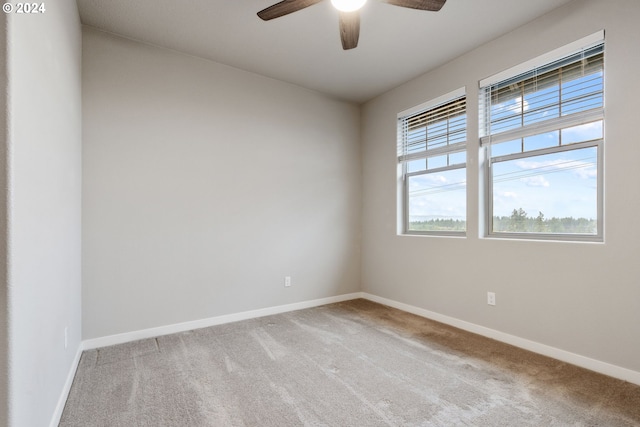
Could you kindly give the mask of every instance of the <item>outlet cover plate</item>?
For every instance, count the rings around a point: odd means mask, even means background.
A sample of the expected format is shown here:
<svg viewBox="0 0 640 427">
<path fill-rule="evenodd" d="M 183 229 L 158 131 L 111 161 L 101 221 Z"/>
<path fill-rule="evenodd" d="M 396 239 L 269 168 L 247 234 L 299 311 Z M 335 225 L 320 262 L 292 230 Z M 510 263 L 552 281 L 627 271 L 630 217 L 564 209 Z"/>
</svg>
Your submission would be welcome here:
<svg viewBox="0 0 640 427">
<path fill-rule="evenodd" d="M 495 306 L 496 304 L 496 296 L 494 292 L 487 292 L 487 304 L 490 305 Z"/>
</svg>

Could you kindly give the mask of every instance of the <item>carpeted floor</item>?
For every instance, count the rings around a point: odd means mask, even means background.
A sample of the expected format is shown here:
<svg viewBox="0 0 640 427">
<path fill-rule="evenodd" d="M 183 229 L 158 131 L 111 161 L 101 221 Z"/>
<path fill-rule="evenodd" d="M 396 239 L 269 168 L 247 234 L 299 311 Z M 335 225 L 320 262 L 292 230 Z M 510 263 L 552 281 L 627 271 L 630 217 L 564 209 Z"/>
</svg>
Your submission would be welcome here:
<svg viewBox="0 0 640 427">
<path fill-rule="evenodd" d="M 61 421 L 62 426 L 354 426 L 640 426 L 640 387 L 601 375 L 365 300 L 346 302 L 149 339 L 84 352 Z"/>
</svg>

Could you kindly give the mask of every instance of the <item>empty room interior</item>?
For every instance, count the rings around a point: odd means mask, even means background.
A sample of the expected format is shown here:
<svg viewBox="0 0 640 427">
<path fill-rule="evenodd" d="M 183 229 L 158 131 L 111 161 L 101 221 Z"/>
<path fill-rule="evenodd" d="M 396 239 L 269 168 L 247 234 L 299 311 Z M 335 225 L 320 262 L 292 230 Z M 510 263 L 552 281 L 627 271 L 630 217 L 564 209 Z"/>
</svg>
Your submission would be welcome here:
<svg viewBox="0 0 640 427">
<path fill-rule="evenodd" d="M 406 0 L 369 0 L 356 11 L 338 11 L 330 0 L 245 1 L 49 0 L 33 3 L 6 2 L 1 17 L 2 77 L 1 226 L 3 233 L 0 299 L 0 426 L 367 425 L 587 425 L 640 426 L 640 220 L 638 119 L 640 92 L 640 3 L 636 0 Z"/>
</svg>

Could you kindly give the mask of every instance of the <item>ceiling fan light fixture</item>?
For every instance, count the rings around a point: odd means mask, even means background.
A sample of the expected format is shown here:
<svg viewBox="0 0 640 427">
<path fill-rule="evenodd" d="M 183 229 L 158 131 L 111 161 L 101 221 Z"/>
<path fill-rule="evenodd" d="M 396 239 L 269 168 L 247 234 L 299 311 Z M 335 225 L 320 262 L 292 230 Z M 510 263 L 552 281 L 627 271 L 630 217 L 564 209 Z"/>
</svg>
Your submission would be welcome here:
<svg viewBox="0 0 640 427">
<path fill-rule="evenodd" d="M 345 12 L 353 12 L 358 10 L 363 7 L 367 0 L 330 0 L 333 6 L 340 11 Z"/>
<path fill-rule="evenodd" d="M 332 5 L 339 11 L 339 27 L 341 43 L 344 50 L 348 50 L 357 47 L 360 30 L 360 13 L 358 12 L 365 4 L 367 0 L 331 0 Z M 280 1 L 256 13 L 260 19 L 267 21 L 296 12 L 324 1 L 325 0 L 280 0 Z M 438 12 L 447 0 L 379 0 L 384 3 L 405 8 Z"/>
</svg>

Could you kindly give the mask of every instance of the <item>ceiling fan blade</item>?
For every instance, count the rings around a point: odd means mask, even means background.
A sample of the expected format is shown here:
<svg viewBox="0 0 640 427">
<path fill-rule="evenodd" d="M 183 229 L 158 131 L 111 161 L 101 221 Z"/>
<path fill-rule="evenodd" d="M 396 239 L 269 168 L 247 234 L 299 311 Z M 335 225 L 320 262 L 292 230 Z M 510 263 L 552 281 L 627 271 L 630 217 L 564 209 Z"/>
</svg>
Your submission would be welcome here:
<svg viewBox="0 0 640 427">
<path fill-rule="evenodd" d="M 430 11 L 439 11 L 442 7 L 445 4 L 446 0 L 381 0 L 382 2 L 402 7 Z"/>
<path fill-rule="evenodd" d="M 322 1 L 323 0 L 284 0 L 264 9 L 257 13 L 260 18 L 265 21 L 277 18 L 300 10 L 313 5 Z"/>
<path fill-rule="evenodd" d="M 357 47 L 358 43 L 360 28 L 360 15 L 358 10 L 353 12 L 340 12 L 339 19 L 340 34 L 343 48 L 344 50 L 348 50 Z"/>
</svg>

